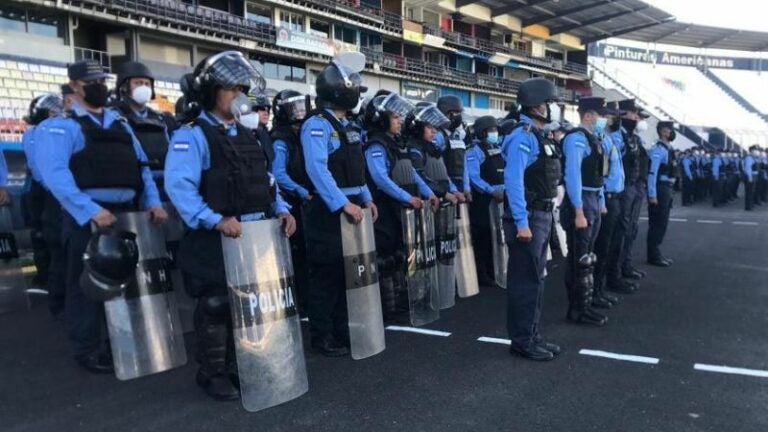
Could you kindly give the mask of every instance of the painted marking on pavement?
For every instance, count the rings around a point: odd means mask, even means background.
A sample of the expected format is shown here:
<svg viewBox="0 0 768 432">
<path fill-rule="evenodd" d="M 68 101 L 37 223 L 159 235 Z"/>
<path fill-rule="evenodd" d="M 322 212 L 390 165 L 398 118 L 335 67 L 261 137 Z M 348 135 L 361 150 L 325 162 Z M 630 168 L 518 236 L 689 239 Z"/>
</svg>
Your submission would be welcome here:
<svg viewBox="0 0 768 432">
<path fill-rule="evenodd" d="M 646 220 L 646 222 L 649 218 L 645 216 L 641 216 L 640 218 L 639 216 L 639 220 Z"/>
<path fill-rule="evenodd" d="M 723 222 L 724 221 L 714 220 L 697 220 L 697 223 L 708 224 L 722 224 Z"/>
<path fill-rule="evenodd" d="M 488 337 L 479 337 L 476 341 L 491 343 L 506 345 L 511 345 L 511 340 L 507 339 Z"/>
<path fill-rule="evenodd" d="M 300 321 L 303 322 L 309 322 L 309 321 L 308 317 L 303 317 L 305 318 L 301 318 Z"/>
<path fill-rule="evenodd" d="M 633 362 L 649 364 L 654 364 L 654 365 L 659 363 L 659 359 L 655 358 L 642 356 L 621 354 L 597 350 L 583 349 L 579 351 L 579 354 L 612 359 Z"/>
<path fill-rule="evenodd" d="M 684 218 L 669 218 L 669 221 L 674 222 L 688 222 L 688 219 Z"/>
<path fill-rule="evenodd" d="M 696 363 L 694 366 L 695 370 L 720 373 L 751 376 L 757 377 L 768 378 L 768 371 L 724 366 L 712 365 Z"/>
<path fill-rule="evenodd" d="M 386 329 L 392 331 L 396 331 L 414 333 L 443 337 L 447 337 L 452 334 L 449 332 L 425 329 L 411 327 L 399 326 L 387 326 Z"/>
<path fill-rule="evenodd" d="M 759 225 L 758 222 L 744 221 L 733 221 L 732 224 L 734 225 L 751 226 L 755 226 Z"/>
</svg>

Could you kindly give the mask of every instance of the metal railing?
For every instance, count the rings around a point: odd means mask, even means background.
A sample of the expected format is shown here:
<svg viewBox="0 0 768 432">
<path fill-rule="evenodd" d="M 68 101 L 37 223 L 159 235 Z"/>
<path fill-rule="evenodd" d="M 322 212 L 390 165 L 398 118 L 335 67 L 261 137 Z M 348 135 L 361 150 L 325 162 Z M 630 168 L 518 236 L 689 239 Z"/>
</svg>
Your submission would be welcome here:
<svg viewBox="0 0 768 432">
<path fill-rule="evenodd" d="M 91 49 L 80 47 L 74 47 L 74 61 L 89 60 L 94 60 L 100 63 L 106 72 L 111 72 L 111 62 L 110 57 L 108 52 Z"/>
</svg>

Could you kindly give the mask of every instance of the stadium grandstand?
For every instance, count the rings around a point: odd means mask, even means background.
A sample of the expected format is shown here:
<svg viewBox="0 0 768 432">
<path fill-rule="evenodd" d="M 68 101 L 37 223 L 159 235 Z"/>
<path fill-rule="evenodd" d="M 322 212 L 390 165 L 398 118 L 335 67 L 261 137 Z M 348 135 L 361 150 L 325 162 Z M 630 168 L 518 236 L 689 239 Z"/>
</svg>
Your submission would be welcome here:
<svg viewBox="0 0 768 432">
<path fill-rule="evenodd" d="M 574 121 L 574 103 L 580 96 L 604 94 L 611 99 L 635 97 L 658 119 L 675 120 L 684 133 L 680 145 L 731 146 L 758 143 L 765 146 L 768 131 L 765 62 L 754 56 L 768 48 L 767 33 L 725 29 L 682 23 L 663 10 L 639 0 L 341 0 L 57 0 L 7 0 L 0 7 L 0 139 L 5 149 L 16 149 L 25 125 L 22 119 L 30 100 L 39 93 L 57 90 L 66 80 L 65 65 L 83 58 L 96 58 L 110 72 L 127 60 L 139 60 L 150 66 L 158 77 L 156 107 L 169 112 L 180 95 L 178 78 L 206 55 L 226 48 L 243 50 L 268 80 L 268 87 L 277 90 L 292 88 L 310 92 L 316 75 L 328 58 L 341 51 L 360 50 L 368 61 L 364 79 L 372 94 L 381 88 L 395 90 L 414 100 L 434 101 L 442 94 L 458 95 L 473 116 L 491 114 L 502 118 L 513 104 L 519 83 L 530 76 L 543 76 L 554 80 L 565 104 L 565 117 Z M 720 49 L 736 52 L 729 56 L 708 56 L 701 52 Z M 656 49 L 657 43 L 674 46 L 666 51 Z M 631 46 L 611 38 L 623 37 Z"/>
</svg>

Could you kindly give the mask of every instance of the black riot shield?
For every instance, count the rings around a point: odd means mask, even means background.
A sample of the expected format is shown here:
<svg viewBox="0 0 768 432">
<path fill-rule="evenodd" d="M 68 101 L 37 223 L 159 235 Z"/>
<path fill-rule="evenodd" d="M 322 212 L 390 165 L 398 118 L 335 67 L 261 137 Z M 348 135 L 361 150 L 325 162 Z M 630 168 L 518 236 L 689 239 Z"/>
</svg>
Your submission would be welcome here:
<svg viewBox="0 0 768 432">
<path fill-rule="evenodd" d="M 479 284 L 471 232 L 469 214 L 469 204 L 458 204 L 457 220 L 458 248 L 456 254 L 456 260 L 455 264 L 457 293 L 461 298 L 471 297 L 479 293 Z"/>
<path fill-rule="evenodd" d="M 351 351 L 352 359 L 363 359 L 382 352 L 385 348 L 385 341 L 380 291 L 378 280 L 378 271 L 376 267 L 376 250 L 372 217 L 370 210 L 365 208 L 365 217 L 358 225 L 350 222 L 346 214 L 342 213 L 340 217 L 345 278 Z"/>
<path fill-rule="evenodd" d="M 437 251 L 437 265 L 439 289 L 440 309 L 452 308 L 455 304 L 455 297 L 456 277 L 454 265 L 457 246 L 456 231 L 456 206 L 444 201 L 441 205 L 435 219 L 435 232 Z"/>
<path fill-rule="evenodd" d="M 403 238 L 406 251 L 406 277 L 408 289 L 410 319 L 412 326 L 421 326 L 437 320 L 439 316 L 439 305 L 436 300 L 437 294 L 437 283 L 435 270 L 436 254 L 434 240 L 434 229 L 428 230 L 424 223 L 432 223 L 431 211 L 427 205 L 419 210 L 411 209 L 403 209 L 401 215 L 403 230 Z"/>
<path fill-rule="evenodd" d="M 509 255 L 502 222 L 502 218 L 504 209 L 503 204 L 492 200 L 489 206 L 490 228 L 491 232 L 492 250 L 494 274 L 496 283 L 503 288 L 507 288 L 507 268 Z"/>
<path fill-rule="evenodd" d="M 242 237 L 235 239 L 222 237 L 223 255 L 233 320 L 234 341 L 238 368 L 242 404 L 247 411 L 256 412 L 295 399 L 308 391 L 308 381 L 294 287 L 294 278 L 289 239 L 284 235 L 279 220 L 263 220 L 242 223 Z"/>
<path fill-rule="evenodd" d="M 147 212 L 118 213 L 115 228 L 136 234 L 136 241 L 139 252 L 139 261 L 136 272 L 136 279 L 130 283 L 122 295 L 104 303 L 116 377 L 121 380 L 126 380 L 164 371 L 184 365 L 187 360 L 181 325 L 171 279 L 164 236 L 161 227 L 153 225 Z"/>
<path fill-rule="evenodd" d="M 13 229 L 12 215 L 9 207 L 5 206 L 0 207 L 0 314 L 28 309 L 29 305 L 29 301 L 26 292 L 26 284 L 19 258 L 18 247 Z"/>
<path fill-rule="evenodd" d="M 177 264 L 177 253 L 180 241 L 184 233 L 184 223 L 177 211 L 171 203 L 164 203 L 163 206 L 167 212 L 169 217 L 165 224 L 162 226 L 166 242 L 166 248 L 169 259 L 169 265 L 174 292 L 176 299 L 183 332 L 185 333 L 194 331 L 193 319 L 193 315 L 196 304 L 195 300 L 187 294 L 183 287 L 183 279 L 182 274 Z"/>
</svg>

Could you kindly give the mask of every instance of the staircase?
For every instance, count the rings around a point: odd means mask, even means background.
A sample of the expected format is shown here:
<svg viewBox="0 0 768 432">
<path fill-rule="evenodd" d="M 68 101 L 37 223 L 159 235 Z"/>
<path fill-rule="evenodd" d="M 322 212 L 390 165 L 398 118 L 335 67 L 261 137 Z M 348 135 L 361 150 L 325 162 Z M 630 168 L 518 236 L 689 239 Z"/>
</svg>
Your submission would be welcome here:
<svg viewBox="0 0 768 432">
<path fill-rule="evenodd" d="M 727 94 L 748 111 L 756 114 L 762 118 L 768 124 L 768 114 L 761 113 L 758 109 L 724 81 L 707 68 L 700 65 L 697 69 Z"/>
<path fill-rule="evenodd" d="M 625 84 L 606 72 L 604 68 L 598 62 L 594 61 L 590 57 L 589 65 L 593 70 L 609 81 L 614 85 L 629 98 L 635 98 L 639 104 L 649 110 L 661 120 L 665 120 L 672 121 L 678 124 L 678 128 L 681 134 L 682 134 L 691 141 L 709 150 L 714 150 L 715 146 L 710 143 L 701 136 L 695 131 L 681 122 L 674 116 L 660 106 L 662 103 L 657 105 L 650 103 L 642 98 L 635 92 L 629 89 Z M 591 77 L 594 81 L 594 76 Z"/>
</svg>

